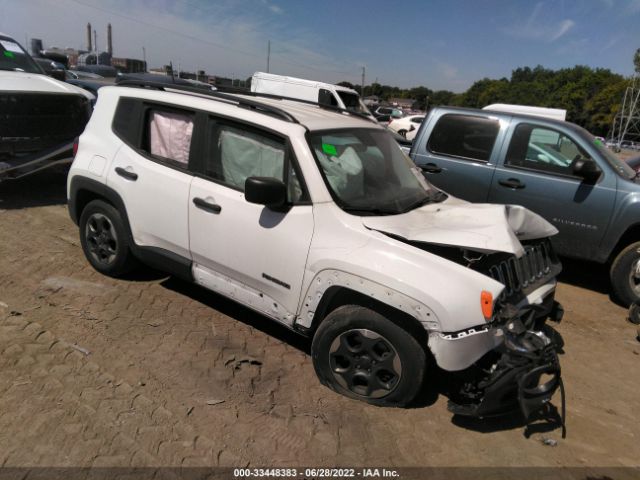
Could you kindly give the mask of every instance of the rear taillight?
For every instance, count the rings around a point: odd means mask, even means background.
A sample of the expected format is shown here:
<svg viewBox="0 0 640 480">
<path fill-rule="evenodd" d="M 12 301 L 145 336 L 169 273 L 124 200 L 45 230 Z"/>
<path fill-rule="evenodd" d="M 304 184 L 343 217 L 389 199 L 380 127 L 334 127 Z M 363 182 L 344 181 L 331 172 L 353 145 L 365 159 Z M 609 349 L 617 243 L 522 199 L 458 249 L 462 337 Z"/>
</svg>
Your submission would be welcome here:
<svg viewBox="0 0 640 480">
<path fill-rule="evenodd" d="M 80 138 L 76 137 L 73 144 L 73 156 L 75 157 L 77 153 L 79 144 L 79 139 Z"/>
</svg>

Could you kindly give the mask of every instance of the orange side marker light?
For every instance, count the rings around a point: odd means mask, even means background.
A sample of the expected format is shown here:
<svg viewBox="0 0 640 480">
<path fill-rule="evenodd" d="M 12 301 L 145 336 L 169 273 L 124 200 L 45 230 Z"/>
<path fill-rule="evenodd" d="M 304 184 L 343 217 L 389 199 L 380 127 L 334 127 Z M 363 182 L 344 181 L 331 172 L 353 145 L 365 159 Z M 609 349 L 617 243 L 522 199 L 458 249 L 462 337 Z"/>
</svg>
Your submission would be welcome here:
<svg viewBox="0 0 640 480">
<path fill-rule="evenodd" d="M 491 318 L 493 314 L 493 297 L 491 293 L 487 291 L 483 290 L 481 293 L 481 298 L 480 300 L 481 304 L 481 308 L 483 315 L 487 320 Z"/>
</svg>

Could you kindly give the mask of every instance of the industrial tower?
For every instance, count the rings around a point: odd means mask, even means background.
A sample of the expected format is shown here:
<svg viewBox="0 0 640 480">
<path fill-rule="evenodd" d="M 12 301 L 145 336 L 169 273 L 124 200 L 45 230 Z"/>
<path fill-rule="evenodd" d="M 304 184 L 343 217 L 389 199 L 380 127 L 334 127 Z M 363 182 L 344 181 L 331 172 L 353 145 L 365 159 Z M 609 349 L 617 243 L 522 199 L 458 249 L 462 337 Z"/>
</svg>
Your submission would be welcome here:
<svg viewBox="0 0 640 480">
<path fill-rule="evenodd" d="M 631 79 L 629 85 L 625 91 L 620 110 L 614 118 L 613 124 L 608 139 L 614 143 L 619 148 L 623 141 L 627 141 L 640 142 L 640 78 L 638 73 L 636 72 Z"/>
</svg>

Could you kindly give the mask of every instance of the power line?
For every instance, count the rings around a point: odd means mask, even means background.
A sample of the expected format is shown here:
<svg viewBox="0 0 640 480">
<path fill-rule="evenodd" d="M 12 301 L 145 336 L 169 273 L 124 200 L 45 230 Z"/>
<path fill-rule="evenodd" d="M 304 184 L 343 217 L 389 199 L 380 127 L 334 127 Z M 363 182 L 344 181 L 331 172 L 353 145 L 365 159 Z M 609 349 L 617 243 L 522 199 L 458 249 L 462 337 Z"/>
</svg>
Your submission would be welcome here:
<svg viewBox="0 0 640 480">
<path fill-rule="evenodd" d="M 197 37 L 178 31 L 126 15 L 98 6 L 79 0 L 67 0 L 86 7 L 90 8 L 134 22 L 171 33 L 184 38 L 213 46 L 220 49 L 259 59 L 264 57 L 252 52 L 248 52 L 230 47 L 219 43 Z M 278 59 L 278 62 L 310 70 L 319 71 L 326 71 L 348 75 L 349 73 L 340 71 L 313 67 L 289 60 L 282 59 Z"/>
</svg>

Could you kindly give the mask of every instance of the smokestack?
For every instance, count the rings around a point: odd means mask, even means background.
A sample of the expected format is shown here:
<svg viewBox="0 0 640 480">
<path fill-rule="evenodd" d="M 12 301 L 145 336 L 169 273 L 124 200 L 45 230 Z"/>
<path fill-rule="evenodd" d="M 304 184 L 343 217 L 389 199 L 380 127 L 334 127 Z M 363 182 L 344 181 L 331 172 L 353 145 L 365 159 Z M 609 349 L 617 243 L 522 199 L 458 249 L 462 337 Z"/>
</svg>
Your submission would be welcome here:
<svg viewBox="0 0 640 480">
<path fill-rule="evenodd" d="M 113 52 L 112 39 L 112 27 L 110 23 L 108 24 L 107 37 L 107 51 L 110 56 L 112 56 Z"/>
<path fill-rule="evenodd" d="M 92 48 L 92 32 L 91 25 L 89 22 L 87 25 L 87 48 L 90 53 L 93 49 Z"/>
</svg>

